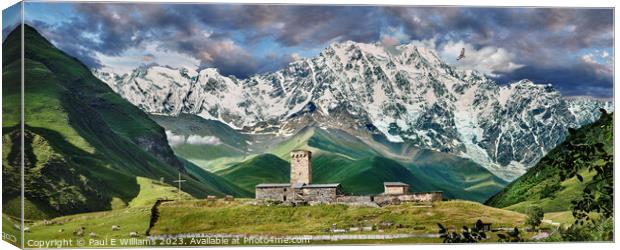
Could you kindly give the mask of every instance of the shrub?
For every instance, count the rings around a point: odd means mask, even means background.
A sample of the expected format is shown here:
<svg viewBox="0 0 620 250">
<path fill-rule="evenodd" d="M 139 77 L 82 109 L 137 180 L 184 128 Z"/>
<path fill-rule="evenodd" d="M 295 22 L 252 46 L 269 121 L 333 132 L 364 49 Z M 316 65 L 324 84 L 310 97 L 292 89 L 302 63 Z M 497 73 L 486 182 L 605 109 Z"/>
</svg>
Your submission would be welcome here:
<svg viewBox="0 0 620 250">
<path fill-rule="evenodd" d="M 526 225 L 528 225 L 532 227 L 532 229 L 536 229 L 542 222 L 543 216 L 544 218 L 544 213 L 541 207 L 537 206 L 531 206 L 527 211 Z"/>
<path fill-rule="evenodd" d="M 525 241 L 521 238 L 520 233 L 520 232 L 516 226 L 513 230 L 514 231 L 507 232 L 507 234 L 497 234 L 497 235 L 499 239 L 498 241 L 501 242 L 521 242 Z"/>
<path fill-rule="evenodd" d="M 444 243 L 476 243 L 481 240 L 486 238 L 486 233 L 482 232 L 475 228 L 469 228 L 463 225 L 461 233 L 453 232 L 449 232 L 442 224 L 438 223 L 440 238 L 442 238 Z"/>
</svg>

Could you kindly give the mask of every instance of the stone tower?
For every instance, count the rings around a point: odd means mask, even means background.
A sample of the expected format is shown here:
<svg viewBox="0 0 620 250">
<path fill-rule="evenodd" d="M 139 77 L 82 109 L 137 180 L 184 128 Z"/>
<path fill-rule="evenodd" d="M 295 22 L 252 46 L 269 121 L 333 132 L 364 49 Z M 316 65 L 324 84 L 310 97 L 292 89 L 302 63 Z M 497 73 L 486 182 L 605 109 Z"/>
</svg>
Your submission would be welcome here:
<svg viewBox="0 0 620 250">
<path fill-rule="evenodd" d="M 312 176 L 311 159 L 311 152 L 306 150 L 295 150 L 291 152 L 291 169 L 290 174 L 291 172 L 290 180 L 292 185 L 299 184 L 299 183 L 310 184 Z"/>
</svg>

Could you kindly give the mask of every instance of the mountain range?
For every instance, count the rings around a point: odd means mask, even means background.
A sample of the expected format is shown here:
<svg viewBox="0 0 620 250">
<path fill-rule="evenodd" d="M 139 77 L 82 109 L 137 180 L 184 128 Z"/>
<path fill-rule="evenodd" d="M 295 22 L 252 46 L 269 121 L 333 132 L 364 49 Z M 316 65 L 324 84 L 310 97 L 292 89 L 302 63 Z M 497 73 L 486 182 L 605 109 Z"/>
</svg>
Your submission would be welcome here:
<svg viewBox="0 0 620 250">
<path fill-rule="evenodd" d="M 109 85 L 115 92 L 147 113 L 175 117 L 185 114 L 193 114 L 208 120 L 214 120 L 244 135 L 262 135 L 277 141 L 292 137 L 309 127 L 343 131 L 364 141 L 378 141 L 385 145 L 397 145 L 441 152 L 471 160 L 505 180 L 514 180 L 535 164 L 547 153 L 566 138 L 569 128 L 577 128 L 595 121 L 600 115 L 599 108 L 613 111 L 613 103 L 587 98 L 565 98 L 549 84 L 536 84 L 528 80 L 502 85 L 476 71 L 459 69 L 443 62 L 434 50 L 410 44 L 388 47 L 378 44 L 348 42 L 332 44 L 315 57 L 298 60 L 275 72 L 254 75 L 246 79 L 222 75 L 214 68 L 199 69 L 179 68 L 154 64 L 144 65 L 126 74 L 118 75 L 113 73 L 93 70 L 94 75 Z M 399 157 L 411 157 L 405 152 L 398 152 Z M 223 139 L 222 135 L 212 134 L 218 139 Z"/>
<path fill-rule="evenodd" d="M 233 129 L 219 121 L 205 119 L 196 115 L 182 114 L 176 116 L 151 115 L 152 119 L 165 128 L 171 139 L 173 149 L 177 155 L 253 193 L 255 185 L 261 183 L 280 183 L 289 181 L 289 171 L 290 151 L 297 149 L 312 150 L 312 178 L 314 183 L 342 183 L 344 193 L 355 194 L 378 194 L 383 192 L 383 181 L 399 181 L 411 184 L 412 191 L 443 191 L 445 197 L 452 199 L 467 199 L 481 202 L 502 189 L 507 183 L 473 161 L 447 153 L 418 148 L 405 143 L 396 143 L 355 136 L 346 131 L 339 129 L 310 126 L 305 127 L 292 136 L 281 136 L 273 134 L 249 134 Z M 213 134 L 219 136 L 219 141 L 204 139 L 213 138 Z M 200 142 L 194 138 L 204 138 Z"/>
</svg>

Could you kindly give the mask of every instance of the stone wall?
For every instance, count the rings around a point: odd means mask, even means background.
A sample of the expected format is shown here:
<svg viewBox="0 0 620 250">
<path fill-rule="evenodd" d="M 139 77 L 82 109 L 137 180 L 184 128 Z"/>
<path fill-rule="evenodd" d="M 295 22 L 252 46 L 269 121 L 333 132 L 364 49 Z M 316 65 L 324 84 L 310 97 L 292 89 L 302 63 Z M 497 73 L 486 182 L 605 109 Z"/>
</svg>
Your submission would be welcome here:
<svg viewBox="0 0 620 250">
<path fill-rule="evenodd" d="M 400 204 L 401 200 L 396 196 L 392 195 L 379 195 L 374 197 L 374 203 L 375 201 L 378 205 L 382 206 L 390 204 Z"/>
<path fill-rule="evenodd" d="M 367 196 L 347 196 L 341 195 L 340 190 L 336 188 L 306 188 L 301 190 L 301 195 L 296 195 L 291 188 L 256 188 L 256 199 L 261 200 L 294 201 L 310 201 L 326 203 L 361 203 L 374 202 L 381 205 L 390 204 L 398 204 L 402 202 L 433 202 L 443 200 L 443 192 L 425 192 L 402 195 L 389 195 Z"/>
<path fill-rule="evenodd" d="M 386 186 L 384 189 L 385 194 L 408 194 L 408 187 L 406 186 Z"/>
<path fill-rule="evenodd" d="M 432 202 L 439 201 L 443 200 L 443 192 L 421 192 L 417 193 L 398 195 L 385 195 L 374 196 L 374 202 L 381 206 L 391 204 L 399 204 L 402 202 Z"/>
<path fill-rule="evenodd" d="M 336 187 L 305 188 L 298 190 L 292 188 L 276 187 L 266 187 L 262 188 L 256 188 L 256 200 L 263 200 L 284 201 L 299 202 L 330 203 L 375 203 L 381 206 L 389 204 L 399 204 L 402 202 L 433 202 L 443 200 L 443 192 L 423 192 L 398 195 L 357 196 L 348 196 L 342 195 L 341 189 Z M 300 192 L 297 195 L 296 191 Z"/>
<path fill-rule="evenodd" d="M 407 202 L 430 202 L 439 201 L 443 200 L 443 192 L 418 192 L 420 193 L 415 193 L 404 195 L 398 195 L 397 198 L 402 201 Z"/>
<path fill-rule="evenodd" d="M 337 202 L 337 197 L 342 196 L 342 192 L 340 187 L 328 187 L 306 188 L 298 189 L 287 187 L 261 187 L 255 189 L 255 199 L 260 200 L 287 201 L 295 202 L 312 201 L 326 203 L 332 203 Z"/>
<path fill-rule="evenodd" d="M 339 196 L 336 198 L 336 202 L 349 203 L 359 203 L 370 202 L 374 202 L 374 197 L 370 196 Z"/>
<path fill-rule="evenodd" d="M 291 197 L 287 197 L 288 192 L 288 188 L 278 187 L 274 187 L 272 188 L 256 188 L 255 191 L 255 198 L 259 200 L 271 200 L 284 201 L 290 198 Z"/>
<path fill-rule="evenodd" d="M 337 197 L 339 194 L 339 189 L 337 188 L 304 188 L 303 191 L 304 195 L 304 199 L 307 201 L 330 202 L 336 202 Z"/>
</svg>

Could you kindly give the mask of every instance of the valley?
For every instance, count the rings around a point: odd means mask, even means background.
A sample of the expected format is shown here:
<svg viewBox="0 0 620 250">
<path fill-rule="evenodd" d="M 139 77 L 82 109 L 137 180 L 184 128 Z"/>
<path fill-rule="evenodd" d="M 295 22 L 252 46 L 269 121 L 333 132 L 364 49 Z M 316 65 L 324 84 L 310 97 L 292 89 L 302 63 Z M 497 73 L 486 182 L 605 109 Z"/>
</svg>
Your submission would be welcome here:
<svg viewBox="0 0 620 250">
<path fill-rule="evenodd" d="M 497 177 L 484 168 L 471 161 L 446 153 L 420 149 L 404 143 L 391 143 L 370 138 L 359 138 L 339 129 L 323 129 L 319 127 L 306 127 L 294 135 L 286 136 L 267 134 L 254 134 L 237 131 L 219 122 L 208 120 L 192 115 L 183 114 L 177 117 L 150 116 L 175 137 L 207 136 L 218 138 L 219 144 L 194 144 L 186 142 L 172 146 L 175 153 L 193 163 L 242 187 L 253 194 L 255 184 L 287 182 L 289 174 L 288 164 L 290 151 L 297 149 L 312 150 L 314 157 L 313 170 L 313 179 L 320 183 L 340 182 L 345 186 L 345 192 L 356 194 L 369 194 L 380 193 L 383 189 L 382 183 L 386 181 L 399 181 L 411 184 L 414 191 L 444 191 L 447 198 L 473 200 L 482 202 L 503 188 L 508 183 Z"/>
</svg>

